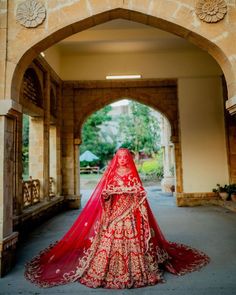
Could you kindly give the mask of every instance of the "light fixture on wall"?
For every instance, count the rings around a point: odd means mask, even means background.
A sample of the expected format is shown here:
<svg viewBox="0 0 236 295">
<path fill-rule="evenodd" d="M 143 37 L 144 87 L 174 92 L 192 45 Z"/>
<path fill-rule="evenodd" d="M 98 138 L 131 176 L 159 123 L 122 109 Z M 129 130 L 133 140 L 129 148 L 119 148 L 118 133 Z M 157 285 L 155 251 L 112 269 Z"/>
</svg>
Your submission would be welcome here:
<svg viewBox="0 0 236 295">
<path fill-rule="evenodd" d="M 45 53 L 43 52 L 42 52 L 39 54 L 43 57 L 45 57 Z"/>
<path fill-rule="evenodd" d="M 110 80 L 113 79 L 140 79 L 141 77 L 141 75 L 110 75 L 106 76 L 106 79 Z"/>
</svg>

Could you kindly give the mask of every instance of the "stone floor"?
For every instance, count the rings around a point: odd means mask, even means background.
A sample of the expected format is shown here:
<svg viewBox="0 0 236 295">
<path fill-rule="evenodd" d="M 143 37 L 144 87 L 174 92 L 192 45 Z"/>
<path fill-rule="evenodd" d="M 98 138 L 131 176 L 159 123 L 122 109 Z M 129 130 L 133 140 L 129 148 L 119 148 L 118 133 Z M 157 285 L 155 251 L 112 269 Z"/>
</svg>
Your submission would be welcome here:
<svg viewBox="0 0 236 295">
<path fill-rule="evenodd" d="M 25 261 L 27 261 L 50 243 L 60 238 L 67 230 L 78 215 L 80 211 L 68 211 L 54 217 L 37 228 L 29 235 L 28 240 L 20 245 L 18 253 L 18 260 L 15 268 L 6 276 L 0 280 L 0 295 L 10 295 L 19 294 L 28 295 L 51 294 L 49 295 L 64 294 L 76 295 L 81 294 L 117 294 L 121 295 L 126 294 L 139 294 L 146 295 L 150 294 L 167 295 L 183 295 L 187 294 L 196 295 L 206 295 L 210 294 L 219 295 L 230 295 L 235 294 L 236 284 L 236 241 L 235 237 L 236 227 L 236 214 L 224 208 L 215 206 L 187 208 L 179 208 L 175 206 L 175 202 L 173 196 L 161 194 L 158 187 L 147 187 L 150 203 L 160 226 L 168 239 L 172 241 L 178 241 L 192 246 L 206 252 L 211 258 L 211 263 L 200 271 L 195 272 L 179 277 L 166 273 L 165 274 L 166 283 L 140 289 L 120 290 L 91 289 L 77 283 L 45 289 L 38 288 L 25 280 L 23 274 Z M 83 204 L 85 203 L 91 191 L 83 191 Z"/>
</svg>

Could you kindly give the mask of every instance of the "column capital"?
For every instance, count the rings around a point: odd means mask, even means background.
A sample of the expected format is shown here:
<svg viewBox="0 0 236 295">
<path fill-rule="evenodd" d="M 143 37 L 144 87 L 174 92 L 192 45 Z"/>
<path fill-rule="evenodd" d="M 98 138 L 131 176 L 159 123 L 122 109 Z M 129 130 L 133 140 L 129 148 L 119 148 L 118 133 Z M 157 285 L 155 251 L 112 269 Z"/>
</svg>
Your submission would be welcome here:
<svg viewBox="0 0 236 295">
<path fill-rule="evenodd" d="M 236 95 L 232 97 L 226 101 L 226 108 L 229 112 L 232 116 L 233 115 L 236 114 Z"/>
<path fill-rule="evenodd" d="M 77 145 L 81 145 L 82 144 L 82 140 L 79 138 L 75 138 L 74 140 L 74 144 Z"/>
<path fill-rule="evenodd" d="M 16 112 L 22 113 L 22 106 L 20 104 L 13 100 L 9 99 L 3 99 L 5 100 L 0 100 L 0 115 L 5 115 L 9 114 L 11 110 L 18 111 Z"/>
<path fill-rule="evenodd" d="M 170 138 L 170 142 L 174 144 L 179 143 L 179 139 L 178 136 L 174 135 L 173 134 Z"/>
</svg>

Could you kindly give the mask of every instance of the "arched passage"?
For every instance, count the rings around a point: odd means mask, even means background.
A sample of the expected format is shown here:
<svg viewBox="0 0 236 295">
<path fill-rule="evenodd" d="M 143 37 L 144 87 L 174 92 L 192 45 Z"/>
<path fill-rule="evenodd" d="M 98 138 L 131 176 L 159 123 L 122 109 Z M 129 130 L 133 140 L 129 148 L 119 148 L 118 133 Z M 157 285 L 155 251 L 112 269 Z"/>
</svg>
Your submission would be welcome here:
<svg viewBox="0 0 236 295">
<path fill-rule="evenodd" d="M 144 185 L 150 185 L 150 182 L 156 185 L 160 182 L 163 192 L 173 192 L 175 187 L 175 166 L 174 145 L 171 141 L 171 126 L 169 120 L 158 109 L 150 107 L 130 97 L 124 97 L 115 102 L 106 105 L 88 116 L 83 123 L 81 133 L 81 138 L 80 155 L 88 150 L 96 155 L 99 159 L 91 164 L 88 162 L 80 163 L 80 185 L 81 190 L 87 189 L 87 183 L 90 188 L 96 184 L 97 175 L 95 173 L 90 182 L 90 177 L 81 174 L 90 172 L 97 173 L 98 163 L 103 172 L 107 162 L 114 154 L 118 147 L 122 146 L 127 147 L 135 153 L 135 159 L 141 170 L 141 174 L 143 177 Z M 147 174 L 154 172 L 154 168 L 156 172 L 150 178 Z M 148 170 L 145 169 L 147 163 L 149 166 Z M 140 130 L 146 131 L 140 135 Z M 144 154 L 140 152 L 145 150 Z M 103 149 L 104 144 L 105 150 Z"/>
<path fill-rule="evenodd" d="M 46 23 L 38 27 L 37 31 L 23 28 L 13 20 L 17 1 L 11 1 L 5 2 L 9 5 L 6 9 L 11 24 L 4 40 L 7 53 L 2 77 L 4 91 L 0 90 L 6 100 L 3 104 L 2 117 L 0 122 L 2 130 L 7 130 L 1 138 L 5 159 L 0 159 L 5 178 L 8 182 L 1 194 L 1 200 L 4 205 L 4 212 L 0 222 L 2 235 L 0 239 L 2 252 L 0 257 L 6 257 L 6 261 L 12 262 L 7 253 L 14 252 L 14 248 L 17 238 L 12 232 L 12 218 L 8 218 L 11 214 L 12 201 L 9 195 L 20 194 L 14 186 L 19 180 L 15 172 L 19 168 L 16 159 L 21 157 L 16 136 L 20 125 L 18 115 L 22 108 L 14 102 L 20 103 L 20 88 L 25 71 L 34 58 L 42 51 L 63 39 L 73 34 L 102 23 L 119 18 L 138 22 L 165 30 L 186 39 L 209 53 L 218 63 L 225 74 L 229 96 L 228 109 L 232 106 L 230 100 L 236 93 L 235 64 L 234 49 L 226 43 L 233 37 L 229 15 L 229 22 L 225 21 L 214 27 L 200 22 L 196 17 L 193 11 L 193 4 L 187 6 L 185 1 L 168 0 L 170 7 L 166 8 L 166 0 L 154 1 L 106 1 L 108 2 L 85 0 L 78 1 L 74 0 L 61 5 L 56 1 L 48 1 L 49 7 Z M 65 120 L 63 144 L 63 167 L 64 195 L 75 194 L 74 170 L 76 170 L 72 163 L 74 159 L 74 146 L 80 142 L 80 128 L 72 123 L 76 110 L 73 112 L 74 95 L 77 91 L 74 87 L 69 99 L 64 92 L 65 102 L 70 104 L 69 119 Z M 166 111 L 159 106 L 152 104 L 149 97 L 139 93 L 133 93 L 132 97 L 137 100 L 141 99 L 154 108 L 156 107 L 166 115 L 172 126 L 172 141 L 175 142 L 176 156 L 181 162 L 181 152 L 178 128 L 178 121 L 174 121 L 174 116 L 177 112 Z M 180 187 L 176 189 L 181 193 L 182 174 L 181 165 L 177 166 Z M 106 93 L 105 99 L 109 100 L 110 94 Z M 16 147 L 16 150 L 6 148 L 7 146 Z M 45 82 L 49 85 L 49 74 Z M 118 95 L 112 99 L 116 100 L 122 95 Z M 85 106 L 92 108 L 94 103 Z M 69 108 L 64 105 L 63 111 Z M 136 89 L 139 92 L 142 86 Z M 85 111 L 85 116 L 90 114 Z M 126 93 L 121 96 L 130 95 Z M 64 119 L 67 115 L 63 113 Z M 227 34 L 223 34 L 227 30 Z"/>
<path fill-rule="evenodd" d="M 187 23 L 176 19 L 176 23 L 172 21 L 167 16 L 165 19 L 163 15 L 154 16 L 150 14 L 122 8 L 108 10 L 88 17 L 84 17 L 80 20 L 76 21 L 72 17 L 70 23 L 59 29 L 53 27 L 49 28 L 49 32 L 45 32 L 27 48 L 17 62 L 12 78 L 11 87 L 11 98 L 19 102 L 19 91 L 23 75 L 30 62 L 42 51 L 48 48 L 63 39 L 71 35 L 107 21 L 120 18 L 137 22 L 147 25 L 159 28 L 177 35 L 185 39 L 194 44 L 198 47 L 206 51 L 217 61 L 225 75 L 228 89 L 228 93 L 229 99 L 235 95 L 236 89 L 235 75 L 232 63 L 224 52 L 223 48 L 222 48 L 215 43 L 203 33 L 197 33 L 197 28 L 194 28 Z M 227 106 L 231 106 L 229 102 Z M 86 12 L 85 13 L 91 14 L 92 13 Z M 96 7 L 97 12 L 98 7 Z"/>
<path fill-rule="evenodd" d="M 72 144 L 79 145 L 81 144 L 81 129 L 84 122 L 89 115 L 109 104 L 119 100 L 122 98 L 131 98 L 136 101 L 151 107 L 155 110 L 163 114 L 169 121 L 171 128 L 171 140 L 175 148 L 176 172 L 176 191 L 180 193 L 183 191 L 182 169 L 181 144 L 179 134 L 178 105 L 177 88 L 177 84 L 176 80 L 144 80 L 140 81 L 128 81 L 116 82 L 102 81 L 72 82 L 64 82 L 63 87 L 63 122 L 74 122 L 70 124 L 71 140 L 66 143 L 65 150 L 69 152 L 65 156 L 66 159 L 70 158 L 72 162 L 74 153 L 70 148 Z M 74 177 L 74 180 L 78 179 L 78 174 L 79 168 L 77 163 L 76 173 Z M 73 105 L 73 120 L 71 117 L 72 115 L 70 110 Z M 68 179 L 70 171 L 68 170 L 65 175 Z M 69 130 L 69 125 L 68 128 L 66 126 L 67 133 Z M 63 184 L 69 188 L 69 185 Z M 75 147 L 75 151 L 77 151 L 77 147 Z"/>
</svg>

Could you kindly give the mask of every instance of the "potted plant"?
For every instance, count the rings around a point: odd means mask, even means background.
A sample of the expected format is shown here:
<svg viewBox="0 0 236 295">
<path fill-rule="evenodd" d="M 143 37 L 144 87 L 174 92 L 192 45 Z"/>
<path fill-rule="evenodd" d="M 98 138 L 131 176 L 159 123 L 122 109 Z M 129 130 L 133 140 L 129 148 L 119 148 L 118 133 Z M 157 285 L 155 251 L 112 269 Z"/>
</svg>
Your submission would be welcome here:
<svg viewBox="0 0 236 295">
<path fill-rule="evenodd" d="M 226 185 L 222 186 L 219 184 L 218 185 L 217 183 L 216 188 L 215 187 L 212 191 L 218 194 L 222 199 L 222 200 L 226 201 L 229 196 L 229 192 L 228 189 L 229 185 L 225 184 Z"/>
<path fill-rule="evenodd" d="M 232 185 L 231 183 L 228 187 L 228 192 L 230 196 L 230 199 L 235 202 L 236 202 L 236 185 L 234 182 Z"/>
</svg>

